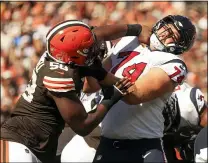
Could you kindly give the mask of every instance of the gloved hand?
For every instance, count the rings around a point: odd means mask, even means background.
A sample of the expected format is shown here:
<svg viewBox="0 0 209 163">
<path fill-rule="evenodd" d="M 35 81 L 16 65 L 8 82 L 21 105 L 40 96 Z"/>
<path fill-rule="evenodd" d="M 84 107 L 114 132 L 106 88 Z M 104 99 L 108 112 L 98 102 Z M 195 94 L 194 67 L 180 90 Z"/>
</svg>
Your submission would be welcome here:
<svg viewBox="0 0 209 163">
<path fill-rule="evenodd" d="M 100 60 L 99 59 L 95 59 L 93 63 L 91 65 L 87 66 L 78 66 L 77 65 L 79 74 L 81 77 L 90 76 L 98 80 L 99 81 L 105 80 L 104 79 L 106 76 L 108 72 L 103 68 Z"/>
<path fill-rule="evenodd" d="M 124 96 L 128 94 L 129 92 L 127 90 L 129 87 L 133 85 L 133 82 L 132 84 L 131 79 L 127 78 L 123 78 L 121 79 L 114 85 L 108 88 L 103 88 L 104 99 L 102 100 L 101 104 L 103 104 L 108 110 Z"/>
</svg>

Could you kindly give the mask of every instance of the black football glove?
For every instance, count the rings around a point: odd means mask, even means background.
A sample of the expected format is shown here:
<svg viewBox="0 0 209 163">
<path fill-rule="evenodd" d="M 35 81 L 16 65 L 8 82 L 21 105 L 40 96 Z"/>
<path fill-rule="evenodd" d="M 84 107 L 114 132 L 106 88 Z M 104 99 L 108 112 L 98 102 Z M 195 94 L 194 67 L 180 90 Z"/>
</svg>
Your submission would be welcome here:
<svg viewBox="0 0 209 163">
<path fill-rule="evenodd" d="M 90 76 L 98 80 L 99 81 L 105 80 L 104 79 L 106 76 L 108 72 L 103 68 L 100 60 L 99 59 L 95 59 L 94 63 L 90 64 L 92 65 L 86 66 L 78 66 L 78 71 L 81 77 Z"/>
<path fill-rule="evenodd" d="M 132 84 L 129 78 L 122 78 L 124 79 L 120 79 L 115 85 L 108 87 L 103 87 L 102 89 L 104 97 L 104 98 L 101 103 L 102 104 L 103 104 L 109 111 L 111 107 L 116 103 L 125 95 L 129 92 L 127 90 Z"/>
</svg>

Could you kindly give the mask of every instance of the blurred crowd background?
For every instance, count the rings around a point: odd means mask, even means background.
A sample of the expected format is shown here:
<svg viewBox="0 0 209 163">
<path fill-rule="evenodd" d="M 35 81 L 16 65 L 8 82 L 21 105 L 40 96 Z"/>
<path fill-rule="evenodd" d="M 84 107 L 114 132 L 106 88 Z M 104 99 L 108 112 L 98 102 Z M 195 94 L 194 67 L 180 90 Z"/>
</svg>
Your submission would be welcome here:
<svg viewBox="0 0 209 163">
<path fill-rule="evenodd" d="M 207 2 L 42 2 L 27 1 L 23 2 L 1 2 L 1 86 L 1 116 L 7 116 L 12 111 L 19 96 L 25 89 L 30 78 L 33 68 L 45 50 L 45 36 L 50 28 L 54 25 L 64 20 L 77 19 L 82 20 L 90 25 L 98 26 L 106 24 L 133 23 L 144 23 L 151 26 L 160 19 L 169 14 L 181 14 L 191 18 L 197 29 L 197 39 L 192 49 L 184 54 L 183 58 L 188 67 L 189 72 L 187 80 L 191 85 L 199 87 L 203 92 L 207 100 L 207 47 L 208 43 L 207 8 Z M 2 117 L 0 121 L 4 121 Z"/>
</svg>

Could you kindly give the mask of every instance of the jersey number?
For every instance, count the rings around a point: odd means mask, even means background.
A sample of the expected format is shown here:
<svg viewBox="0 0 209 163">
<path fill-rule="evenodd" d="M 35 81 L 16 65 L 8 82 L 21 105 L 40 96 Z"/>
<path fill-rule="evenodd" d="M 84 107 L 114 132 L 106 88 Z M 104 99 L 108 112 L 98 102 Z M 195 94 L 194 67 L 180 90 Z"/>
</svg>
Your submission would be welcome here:
<svg viewBox="0 0 209 163">
<path fill-rule="evenodd" d="M 28 85 L 27 84 L 26 90 L 23 94 L 23 98 L 30 103 L 31 103 L 33 99 L 33 95 L 37 86 L 36 84 L 37 78 L 37 76 L 35 70 L 33 70 L 32 78 Z"/>
<path fill-rule="evenodd" d="M 176 71 L 172 74 L 168 76 L 171 78 L 172 78 L 180 74 L 181 72 L 181 70 L 176 66 L 174 68 Z M 177 81 L 178 83 L 182 83 L 182 81 L 185 77 L 183 74 L 182 76 L 178 76 L 177 79 Z"/>
<path fill-rule="evenodd" d="M 122 75 L 125 77 L 131 78 L 131 81 L 134 82 L 135 82 L 142 73 L 144 70 L 147 64 L 147 63 L 142 62 L 140 63 L 131 65 L 131 66 L 126 67 L 123 71 Z"/>
<path fill-rule="evenodd" d="M 68 71 L 68 67 L 63 65 L 63 64 L 58 63 L 54 62 L 50 62 L 50 69 L 52 70 L 57 69 L 61 69 L 65 71 Z"/>
</svg>

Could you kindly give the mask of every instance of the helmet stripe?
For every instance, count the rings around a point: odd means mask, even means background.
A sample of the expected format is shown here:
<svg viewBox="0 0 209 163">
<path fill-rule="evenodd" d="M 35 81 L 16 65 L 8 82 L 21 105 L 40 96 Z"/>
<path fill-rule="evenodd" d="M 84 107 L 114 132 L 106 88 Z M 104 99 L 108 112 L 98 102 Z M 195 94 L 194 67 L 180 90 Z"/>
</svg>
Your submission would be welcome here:
<svg viewBox="0 0 209 163">
<path fill-rule="evenodd" d="M 79 26 L 83 26 L 87 28 L 91 31 L 90 27 L 86 24 L 78 20 L 67 20 L 69 21 L 62 22 L 53 27 L 52 30 L 47 33 L 46 38 L 46 45 L 47 51 L 49 56 L 57 62 L 62 63 L 64 62 L 60 61 L 53 57 L 50 53 L 50 49 L 49 45 L 50 46 L 49 42 L 52 37 L 60 30 L 63 28 L 70 27 L 70 26 L 74 26 L 78 25 Z M 92 32 L 94 39 L 95 39 L 94 33 Z"/>
<path fill-rule="evenodd" d="M 49 40 L 52 35 L 57 32 L 60 28 L 71 25 L 76 25 L 76 24 L 84 26 L 90 29 L 90 27 L 86 24 L 80 21 L 72 20 L 74 21 L 68 21 L 64 23 L 59 24 L 56 26 L 47 34 L 46 39 Z"/>
<path fill-rule="evenodd" d="M 112 47 L 113 46 L 111 41 L 106 41 L 107 50 L 109 51 Z"/>
</svg>

